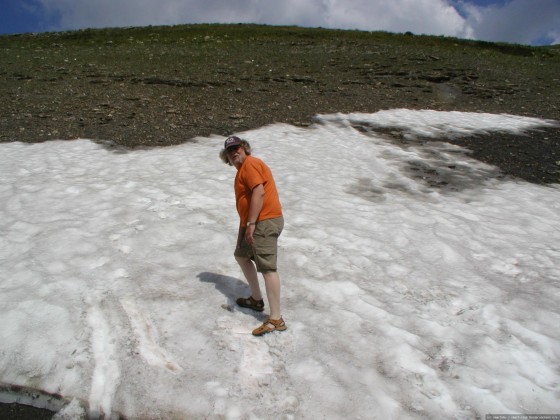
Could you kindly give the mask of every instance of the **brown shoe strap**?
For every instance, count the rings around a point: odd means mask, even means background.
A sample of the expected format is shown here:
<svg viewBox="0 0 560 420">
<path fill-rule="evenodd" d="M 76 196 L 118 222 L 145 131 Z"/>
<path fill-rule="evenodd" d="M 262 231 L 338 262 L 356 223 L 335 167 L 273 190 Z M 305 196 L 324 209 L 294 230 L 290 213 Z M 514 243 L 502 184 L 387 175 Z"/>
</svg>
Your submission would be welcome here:
<svg viewBox="0 0 560 420">
<path fill-rule="evenodd" d="M 270 319 L 270 318 L 265 321 L 263 325 L 267 324 L 268 323 L 272 324 L 275 328 L 283 326 L 285 324 L 283 318 L 281 317 L 280 319 L 276 320 Z"/>
</svg>

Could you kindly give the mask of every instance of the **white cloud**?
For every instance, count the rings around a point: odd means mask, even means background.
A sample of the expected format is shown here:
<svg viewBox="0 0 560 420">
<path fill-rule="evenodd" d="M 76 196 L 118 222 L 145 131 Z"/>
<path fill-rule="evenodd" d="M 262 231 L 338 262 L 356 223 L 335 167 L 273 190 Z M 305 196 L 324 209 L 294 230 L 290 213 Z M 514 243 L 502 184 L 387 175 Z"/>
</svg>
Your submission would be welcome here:
<svg viewBox="0 0 560 420">
<path fill-rule="evenodd" d="M 548 37 L 554 43 L 560 43 L 560 2 L 556 0 L 512 0 L 502 5 L 482 7 L 478 7 L 463 3 L 467 25 L 472 28 L 473 37 L 477 39 L 527 44 L 531 44 Z"/>
<path fill-rule="evenodd" d="M 100 27 L 215 22 L 225 23 L 236 22 L 243 22 L 308 26 L 319 26 L 333 28 L 371 30 L 385 30 L 397 32 L 432 33 L 455 35 L 462 33 L 464 24 L 463 18 L 444 0 L 393 0 L 389 2 L 384 0 L 287 0 L 281 1 L 269 0 L 92 0 L 39 0 L 49 15 L 59 17 L 58 29 L 72 29 L 88 27 Z"/>
<path fill-rule="evenodd" d="M 526 43 L 548 36 L 558 40 L 558 33 L 560 8 L 557 0 L 513 0 L 500 7 L 496 6 L 477 7 L 464 0 L 282 0 L 56 0 L 38 0 L 50 18 L 58 21 L 52 30 L 74 29 L 92 27 L 107 27 L 161 25 L 189 23 L 251 23 L 368 30 L 384 30 L 394 32 L 412 32 L 418 34 L 431 34 Z"/>
<path fill-rule="evenodd" d="M 560 44 L 560 30 L 556 30 L 558 31 L 550 31 L 547 35 L 548 38 L 551 39 L 551 44 Z"/>
<path fill-rule="evenodd" d="M 415 33 L 435 33 L 449 35 L 456 35 L 463 30 L 463 19 L 453 7 L 443 0 L 409 0 L 377 1 L 359 0 L 351 1 L 329 0 L 327 11 L 328 26 L 350 29 L 379 30 L 387 30 L 397 32 L 411 31 Z"/>
</svg>

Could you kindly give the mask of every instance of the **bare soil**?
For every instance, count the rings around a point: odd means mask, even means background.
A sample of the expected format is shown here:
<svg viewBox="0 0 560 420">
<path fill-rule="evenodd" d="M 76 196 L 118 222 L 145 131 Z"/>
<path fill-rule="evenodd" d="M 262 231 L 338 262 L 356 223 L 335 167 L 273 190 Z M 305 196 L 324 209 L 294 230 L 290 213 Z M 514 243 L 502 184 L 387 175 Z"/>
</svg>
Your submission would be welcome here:
<svg viewBox="0 0 560 420">
<path fill-rule="evenodd" d="M 127 148 L 166 146 L 186 142 L 198 136 L 227 135 L 274 123 L 309 125 L 317 114 L 340 112 L 372 112 L 394 108 L 450 110 L 512 114 L 560 120 L 560 49 L 497 44 L 437 37 L 313 29 L 267 27 L 248 25 L 193 25 L 173 27 L 113 29 L 0 37 L 0 142 L 40 142 L 55 139 L 87 138 Z M 500 166 L 505 173 L 540 183 L 560 182 L 560 142 L 557 130 L 550 129 L 528 133 L 525 137 L 498 136 L 461 139 L 460 143 L 472 149 L 475 157 Z"/>
</svg>

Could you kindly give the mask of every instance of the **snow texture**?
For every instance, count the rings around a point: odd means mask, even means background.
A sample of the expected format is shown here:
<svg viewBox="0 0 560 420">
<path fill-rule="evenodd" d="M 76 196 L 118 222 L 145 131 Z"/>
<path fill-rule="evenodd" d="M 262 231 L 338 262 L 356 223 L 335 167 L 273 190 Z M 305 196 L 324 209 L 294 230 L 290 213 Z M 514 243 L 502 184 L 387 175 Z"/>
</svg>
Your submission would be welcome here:
<svg viewBox="0 0 560 420">
<path fill-rule="evenodd" d="M 310 129 L 276 124 L 240 134 L 251 142 L 254 155 L 263 159 L 274 172 L 287 223 L 280 239 L 279 269 L 282 280 L 282 310 L 289 330 L 257 338 L 249 333 L 267 317 L 235 306 L 235 298 L 248 295 L 248 288 L 232 256 L 238 223 L 233 192 L 235 170 L 217 159 L 223 137 L 202 138 L 179 146 L 124 152 L 84 140 L 0 144 L 0 382 L 61 395 L 70 403 L 58 417 L 97 416 L 139 418 L 357 418 L 479 418 L 490 413 L 558 413 L 560 384 L 560 185 L 542 186 L 496 177 L 497 169 L 470 158 L 463 149 L 445 142 L 446 137 L 499 131 L 520 132 L 555 123 L 510 115 L 400 110 L 366 114 L 320 116 Z M 416 135 L 440 140 L 424 144 L 405 142 Z M 386 135 L 386 128 L 403 134 L 400 143 Z M 18 401 L 18 395 L 1 394 L 3 401 Z"/>
</svg>

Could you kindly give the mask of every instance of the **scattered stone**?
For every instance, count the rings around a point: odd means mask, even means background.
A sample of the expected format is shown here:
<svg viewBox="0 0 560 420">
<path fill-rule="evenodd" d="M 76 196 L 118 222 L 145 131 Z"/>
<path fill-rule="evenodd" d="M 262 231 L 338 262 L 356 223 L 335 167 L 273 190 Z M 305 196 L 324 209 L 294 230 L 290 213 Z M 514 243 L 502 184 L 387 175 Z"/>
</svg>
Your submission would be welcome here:
<svg viewBox="0 0 560 420">
<path fill-rule="evenodd" d="M 317 114 L 362 112 L 373 113 L 383 109 L 404 108 L 500 113 L 560 120 L 560 57 L 541 48 L 496 46 L 456 40 L 456 49 L 448 39 L 397 35 L 357 35 L 352 31 L 336 31 L 336 37 L 319 35 L 311 31 L 287 36 L 282 28 L 266 28 L 266 38 L 252 37 L 238 39 L 226 24 L 196 37 L 186 34 L 191 29 L 178 27 L 169 30 L 186 32 L 177 43 L 164 41 L 165 36 L 153 37 L 154 28 L 143 33 L 136 27 L 132 43 L 127 29 L 112 30 L 110 35 L 96 37 L 81 47 L 75 43 L 75 32 L 52 35 L 5 37 L 7 47 L 0 49 L 0 100 L 1 141 L 39 142 L 49 140 L 57 129 L 56 138 L 112 139 L 122 148 L 179 144 L 195 138 L 244 131 L 275 123 L 309 126 Z M 533 141 L 513 141 L 505 154 L 496 135 L 497 143 L 472 141 L 464 144 L 473 150 L 473 156 L 499 166 L 504 171 L 537 182 L 558 182 L 559 157 L 558 132 L 550 131 L 545 139 L 533 133 Z M 37 66 L 31 65 L 39 54 L 42 60 Z M 60 56 L 72 45 L 72 55 Z M 205 35 L 214 42 L 204 43 Z M 61 65 L 65 57 L 69 63 Z"/>
</svg>

